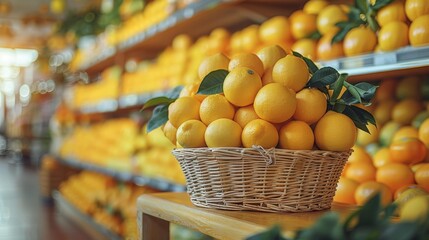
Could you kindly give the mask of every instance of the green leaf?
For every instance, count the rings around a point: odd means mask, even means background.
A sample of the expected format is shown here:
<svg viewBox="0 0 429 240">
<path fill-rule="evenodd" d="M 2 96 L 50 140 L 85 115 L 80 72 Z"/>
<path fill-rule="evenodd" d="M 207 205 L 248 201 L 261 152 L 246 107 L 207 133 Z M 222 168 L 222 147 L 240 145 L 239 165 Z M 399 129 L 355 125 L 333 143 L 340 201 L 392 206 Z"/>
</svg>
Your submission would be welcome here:
<svg viewBox="0 0 429 240">
<path fill-rule="evenodd" d="M 296 239 L 302 240 L 321 239 L 341 239 L 343 235 L 341 223 L 338 213 L 334 212 L 328 212 L 318 219 L 310 228 L 300 231 Z M 338 235 L 341 238 L 337 238 Z"/>
<path fill-rule="evenodd" d="M 347 78 L 348 74 L 340 74 L 339 78 L 332 84 L 333 93 L 331 97 L 332 101 L 338 100 L 337 99 L 341 92 L 344 85 L 344 82 Z"/>
<path fill-rule="evenodd" d="M 384 230 L 383 228 L 381 234 L 379 237 L 380 240 L 388 240 L 392 239 L 399 240 L 406 240 L 415 239 L 415 235 L 416 236 L 419 229 L 419 225 L 415 222 L 401 222 L 393 224 L 388 225 Z"/>
<path fill-rule="evenodd" d="M 350 106 L 353 110 L 355 112 L 368 123 L 368 122 L 374 125 L 376 125 L 376 121 L 373 115 L 364 109 L 360 108 L 356 106 Z"/>
<path fill-rule="evenodd" d="M 345 109 L 347 106 L 348 105 L 342 102 L 339 101 L 335 103 L 333 110 L 337 112 L 342 113 Z"/>
<path fill-rule="evenodd" d="M 356 127 L 368 133 L 370 133 L 368 128 L 367 127 L 367 121 L 362 117 L 354 111 L 354 109 L 350 106 L 346 105 L 342 113 L 346 115 L 351 118 L 354 123 Z"/>
<path fill-rule="evenodd" d="M 350 30 L 359 26 L 363 24 L 364 22 L 360 19 L 352 22 L 348 22 L 347 26 L 341 23 L 340 25 L 344 25 L 344 27 L 340 27 L 340 31 L 337 32 L 334 36 L 331 41 L 331 45 L 332 44 L 342 41 Z"/>
<path fill-rule="evenodd" d="M 356 5 L 359 10 L 363 13 L 367 13 L 368 11 L 368 4 L 367 0 L 355 0 Z"/>
<path fill-rule="evenodd" d="M 313 74 L 317 71 L 319 70 L 319 69 L 314 62 L 310 59 L 303 56 L 300 53 L 293 51 L 292 52 L 294 56 L 299 57 L 304 60 L 307 65 L 308 68 L 310 73 Z"/>
<path fill-rule="evenodd" d="M 147 131 L 149 132 L 161 126 L 167 122 L 168 120 L 168 105 L 159 105 L 154 109 L 151 117 L 147 125 Z"/>
<path fill-rule="evenodd" d="M 229 72 L 227 70 L 219 69 L 221 70 L 216 70 L 211 72 L 206 76 L 203 79 L 197 92 L 197 94 L 209 95 L 214 94 L 223 93 L 223 83 L 225 79 Z"/>
<path fill-rule="evenodd" d="M 363 227 L 361 226 L 371 227 L 377 225 L 378 219 L 382 208 L 381 201 L 381 196 L 380 192 L 378 192 L 367 201 L 361 208 L 358 217 L 358 221 L 359 221 L 356 227 Z"/>
<path fill-rule="evenodd" d="M 305 38 L 316 40 L 320 39 L 322 36 L 320 32 L 316 30 L 316 31 L 311 34 Z"/>
<path fill-rule="evenodd" d="M 340 75 L 337 70 L 331 67 L 323 67 L 315 72 L 310 79 L 307 84 L 308 87 L 314 87 L 316 88 L 321 87 L 325 87 L 332 84 L 333 83 L 337 80 Z"/>
<path fill-rule="evenodd" d="M 394 1 L 395 0 L 376 0 L 375 4 L 372 6 L 370 7 L 374 10 L 377 11 L 385 6 L 386 6 Z"/>
<path fill-rule="evenodd" d="M 361 20 L 360 16 L 362 13 L 357 7 L 351 6 L 349 8 L 348 18 L 350 23 L 351 22 L 357 21 Z"/>
<path fill-rule="evenodd" d="M 183 86 L 178 86 L 169 91 L 167 95 L 166 96 L 172 99 L 177 99 L 179 97 L 181 90 L 182 92 Z"/>
<path fill-rule="evenodd" d="M 356 88 L 356 87 L 350 84 L 346 84 L 345 86 L 346 86 L 348 92 L 356 99 L 357 99 L 358 103 L 361 103 L 362 101 L 361 96 L 359 92 Z"/>
<path fill-rule="evenodd" d="M 394 215 L 396 210 L 398 206 L 394 203 L 393 203 L 391 204 L 390 204 L 385 208 L 383 214 L 384 212 L 383 217 L 382 215 L 384 221 L 389 222 L 390 222 L 391 217 Z"/>
<path fill-rule="evenodd" d="M 175 101 L 177 99 L 174 99 L 162 96 L 163 97 L 159 97 L 153 98 L 147 101 L 144 105 L 142 109 L 143 110 L 160 105 L 164 105 L 166 104 L 168 105 Z"/>
<path fill-rule="evenodd" d="M 381 28 L 380 27 L 378 23 L 375 18 L 375 16 L 368 14 L 366 16 L 368 24 L 372 31 L 376 32 L 377 31 Z"/>
<path fill-rule="evenodd" d="M 276 225 L 265 231 L 251 236 L 246 238 L 246 240 L 288 240 L 282 236 L 280 226 Z"/>
</svg>

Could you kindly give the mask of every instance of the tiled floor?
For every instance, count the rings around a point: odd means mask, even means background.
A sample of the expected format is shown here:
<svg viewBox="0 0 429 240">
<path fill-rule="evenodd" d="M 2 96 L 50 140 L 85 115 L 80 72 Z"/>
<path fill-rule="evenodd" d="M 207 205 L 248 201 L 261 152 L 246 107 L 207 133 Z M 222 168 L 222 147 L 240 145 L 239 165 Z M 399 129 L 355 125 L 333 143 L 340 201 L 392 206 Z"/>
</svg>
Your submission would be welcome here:
<svg viewBox="0 0 429 240">
<path fill-rule="evenodd" d="M 55 207 L 43 203 L 39 191 L 37 170 L 33 169 L 29 169 L 20 164 L 11 164 L 4 159 L 0 159 L 0 240 L 85 240 L 91 238 L 69 220 L 55 211 Z"/>
</svg>

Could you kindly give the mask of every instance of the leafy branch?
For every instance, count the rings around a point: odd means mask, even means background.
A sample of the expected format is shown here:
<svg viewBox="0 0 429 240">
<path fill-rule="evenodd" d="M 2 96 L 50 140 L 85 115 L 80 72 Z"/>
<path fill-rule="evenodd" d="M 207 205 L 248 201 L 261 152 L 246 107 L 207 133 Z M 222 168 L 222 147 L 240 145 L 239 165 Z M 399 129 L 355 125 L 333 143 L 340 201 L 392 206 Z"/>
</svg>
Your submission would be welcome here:
<svg viewBox="0 0 429 240">
<path fill-rule="evenodd" d="M 376 15 L 378 11 L 385 6 L 393 2 L 395 0 L 377 0 L 374 5 L 370 4 L 370 1 L 364 0 L 355 0 L 354 5 L 350 6 L 350 10 L 348 14 L 348 21 L 343 21 L 336 23 L 336 26 L 340 28 L 340 29 L 332 39 L 332 43 L 336 43 L 342 41 L 350 30 L 351 30 L 362 25 L 369 26 L 372 31 L 376 32 L 380 27 L 376 19 Z"/>
<path fill-rule="evenodd" d="M 307 83 L 306 87 L 318 89 L 326 95 L 328 103 L 328 109 L 344 114 L 352 119 L 356 127 L 369 133 L 367 126 L 369 124 L 375 124 L 375 119 L 371 114 L 365 110 L 355 106 L 355 104 L 362 104 L 365 106 L 369 106 L 377 88 L 378 87 L 366 82 L 358 83 L 354 85 L 346 81 L 348 74 L 341 74 L 335 69 L 331 67 L 323 67 L 319 69 L 310 59 L 304 57 L 298 53 L 293 52 L 294 55 L 303 59 L 306 63 L 312 76 Z M 330 95 L 329 90 L 333 90 Z M 346 90 L 342 93 L 344 87 Z"/>
</svg>

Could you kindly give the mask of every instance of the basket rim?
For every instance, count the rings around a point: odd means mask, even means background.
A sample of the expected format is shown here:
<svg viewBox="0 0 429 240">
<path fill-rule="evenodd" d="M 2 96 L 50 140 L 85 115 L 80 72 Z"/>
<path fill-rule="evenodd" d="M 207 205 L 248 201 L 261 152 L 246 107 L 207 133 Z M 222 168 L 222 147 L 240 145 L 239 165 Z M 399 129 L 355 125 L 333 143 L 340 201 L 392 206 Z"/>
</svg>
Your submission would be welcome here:
<svg viewBox="0 0 429 240">
<path fill-rule="evenodd" d="M 326 154 L 328 153 L 333 154 L 350 153 L 354 151 L 353 149 L 349 149 L 348 151 L 339 151 L 317 150 L 295 150 L 276 148 L 268 148 L 266 149 L 260 146 L 253 146 L 252 148 L 234 147 L 210 147 L 188 148 L 175 148 L 171 151 L 173 152 L 194 151 L 217 151 L 221 150 L 228 151 L 228 150 L 235 151 L 252 151 L 260 149 L 262 149 L 266 151 L 272 151 L 288 153 L 303 153 L 303 154 L 307 153 Z"/>
</svg>

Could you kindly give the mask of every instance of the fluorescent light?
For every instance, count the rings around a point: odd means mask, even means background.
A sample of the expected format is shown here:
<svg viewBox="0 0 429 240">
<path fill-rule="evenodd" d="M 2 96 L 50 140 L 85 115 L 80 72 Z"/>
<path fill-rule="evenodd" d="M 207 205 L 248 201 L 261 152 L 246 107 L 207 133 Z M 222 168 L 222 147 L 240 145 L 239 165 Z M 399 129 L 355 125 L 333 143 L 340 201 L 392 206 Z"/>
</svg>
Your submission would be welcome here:
<svg viewBox="0 0 429 240">
<path fill-rule="evenodd" d="M 38 52 L 36 50 L 30 49 L 16 49 L 4 48 L 0 48 L 0 65 L 3 66 L 27 67 L 37 60 L 38 56 Z"/>
</svg>

